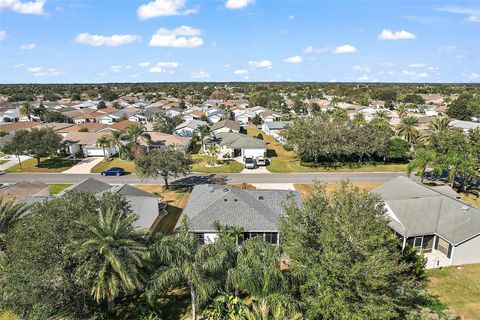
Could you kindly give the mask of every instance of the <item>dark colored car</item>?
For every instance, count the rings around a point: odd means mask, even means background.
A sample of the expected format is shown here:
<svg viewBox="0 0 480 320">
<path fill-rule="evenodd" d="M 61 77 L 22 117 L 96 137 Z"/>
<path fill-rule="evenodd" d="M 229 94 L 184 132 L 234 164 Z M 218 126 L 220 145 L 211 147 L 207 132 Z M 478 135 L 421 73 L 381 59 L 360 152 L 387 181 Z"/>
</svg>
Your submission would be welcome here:
<svg viewBox="0 0 480 320">
<path fill-rule="evenodd" d="M 112 168 L 105 170 L 101 172 L 101 175 L 106 176 L 120 176 L 125 174 L 125 170 L 123 168 L 117 167 L 112 167 Z"/>
</svg>

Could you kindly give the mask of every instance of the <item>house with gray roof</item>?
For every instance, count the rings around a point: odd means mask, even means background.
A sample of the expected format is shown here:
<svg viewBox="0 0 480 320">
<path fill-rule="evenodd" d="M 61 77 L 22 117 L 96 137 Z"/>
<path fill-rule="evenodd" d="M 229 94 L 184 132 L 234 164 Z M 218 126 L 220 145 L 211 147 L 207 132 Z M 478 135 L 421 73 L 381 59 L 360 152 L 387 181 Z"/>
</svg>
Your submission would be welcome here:
<svg viewBox="0 0 480 320">
<path fill-rule="evenodd" d="M 197 130 L 199 126 L 208 125 L 208 123 L 204 121 L 196 120 L 189 120 L 191 121 L 186 121 L 179 125 L 174 129 L 173 134 L 180 136 L 187 137 L 191 137 L 193 136 L 193 132 L 197 131 Z"/>
<path fill-rule="evenodd" d="M 94 178 L 88 178 L 81 182 L 73 185 L 58 194 L 57 196 L 62 196 L 71 192 L 87 192 L 94 193 L 97 197 L 101 197 L 103 193 L 108 192 L 124 196 L 129 202 L 132 212 L 138 215 L 138 219 L 132 224 L 146 231 L 146 236 L 150 236 L 155 230 L 162 216 L 163 210 L 159 204 L 159 200 L 158 196 L 127 184 L 112 185 L 96 179 Z"/>
<path fill-rule="evenodd" d="M 253 190 L 248 190 L 217 185 L 196 185 L 193 189 L 188 201 L 175 228 L 177 232 L 184 216 L 187 220 L 191 231 L 198 235 L 199 239 L 205 243 L 214 242 L 218 235 L 214 227 L 216 221 L 225 226 L 235 226 L 243 228 L 243 234 L 238 239 L 240 243 L 244 240 L 254 236 L 260 236 L 270 243 L 279 244 L 279 218 L 284 212 L 284 207 L 291 201 L 300 206 L 303 202 L 298 191 L 257 189 Z"/>
<path fill-rule="evenodd" d="M 281 131 L 283 131 L 289 123 L 290 122 L 280 121 L 272 121 L 268 122 L 264 122 L 262 125 L 262 132 L 272 137 L 281 142 L 285 142 L 285 138 L 280 135 Z"/>
<path fill-rule="evenodd" d="M 438 189 L 419 184 L 408 178 L 400 176 L 370 191 L 379 194 L 384 202 L 386 213 L 389 218 L 389 225 L 402 243 L 402 249 L 409 245 L 416 248 L 423 253 L 426 259 L 426 267 L 428 268 L 475 263 L 480 263 L 480 209 L 463 202 L 456 197 L 454 193 L 442 189 Z"/>
<path fill-rule="evenodd" d="M 260 156 L 265 156 L 267 147 L 265 141 L 244 134 L 232 132 L 220 132 L 211 137 L 205 139 L 205 146 L 214 145 L 219 146 L 218 155 L 224 158 L 231 158 L 240 157 L 245 158 L 249 157 L 256 158 Z"/>
<path fill-rule="evenodd" d="M 239 133 L 241 129 L 240 123 L 239 123 L 235 121 L 226 119 L 227 120 L 222 120 L 218 122 L 213 124 L 210 129 L 210 132 L 214 134 L 222 132 L 234 132 Z"/>
</svg>

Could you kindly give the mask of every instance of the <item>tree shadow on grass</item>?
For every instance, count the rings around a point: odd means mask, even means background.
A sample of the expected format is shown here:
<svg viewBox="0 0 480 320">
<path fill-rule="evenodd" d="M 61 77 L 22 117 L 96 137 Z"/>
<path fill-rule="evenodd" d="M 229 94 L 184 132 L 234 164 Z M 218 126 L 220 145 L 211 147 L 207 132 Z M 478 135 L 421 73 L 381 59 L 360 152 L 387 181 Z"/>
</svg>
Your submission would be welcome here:
<svg viewBox="0 0 480 320">
<path fill-rule="evenodd" d="M 80 160 L 74 161 L 70 159 L 60 158 L 47 158 L 49 159 L 42 160 L 36 167 L 40 168 L 51 169 L 56 169 L 70 167 L 80 162 Z"/>
<path fill-rule="evenodd" d="M 266 156 L 270 158 L 273 157 L 278 157 L 278 153 L 277 155 L 276 150 L 272 149 L 267 149 L 266 154 Z"/>
</svg>

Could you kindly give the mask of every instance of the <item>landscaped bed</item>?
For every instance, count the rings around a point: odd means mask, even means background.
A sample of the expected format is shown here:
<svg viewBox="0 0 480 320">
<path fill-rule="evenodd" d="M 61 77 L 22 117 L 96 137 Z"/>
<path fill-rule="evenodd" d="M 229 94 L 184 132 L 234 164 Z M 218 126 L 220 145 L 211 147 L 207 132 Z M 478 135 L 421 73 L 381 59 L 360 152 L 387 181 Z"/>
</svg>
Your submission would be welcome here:
<svg viewBox="0 0 480 320">
<path fill-rule="evenodd" d="M 243 164 L 233 160 L 222 160 L 216 162 L 221 165 L 213 167 L 206 166 L 212 161 L 212 157 L 207 155 L 200 155 L 196 154 L 192 156 L 192 157 L 195 162 L 192 166 L 192 172 L 213 173 L 240 173 L 243 169 Z"/>
<path fill-rule="evenodd" d="M 72 167 L 80 161 L 80 160 L 73 161 L 72 159 L 67 159 L 59 157 L 54 157 L 52 158 L 42 158 L 38 167 L 37 164 L 37 160 L 32 158 L 22 162 L 22 168 L 21 170 L 19 163 L 5 170 L 9 173 L 37 172 L 42 173 L 55 173 L 64 171 Z"/>
<path fill-rule="evenodd" d="M 372 164 L 355 166 L 325 167 L 312 167 L 302 166 L 298 157 L 294 151 L 289 151 L 284 149 L 283 145 L 272 137 L 266 134 L 263 134 L 263 138 L 267 145 L 267 155 L 266 155 L 270 162 L 269 166 L 266 168 L 271 172 L 277 173 L 288 172 L 326 172 L 331 171 L 354 172 L 401 172 L 406 171 L 406 164 Z M 262 131 L 253 126 L 247 126 L 247 134 L 256 138 Z"/>
<path fill-rule="evenodd" d="M 114 159 L 110 161 L 103 160 L 92 168 L 91 171 L 93 173 L 100 173 L 105 170 L 109 169 L 113 167 L 118 167 L 123 168 L 126 172 L 131 173 L 135 173 L 136 171 L 135 165 L 133 161 L 116 159 Z"/>
</svg>

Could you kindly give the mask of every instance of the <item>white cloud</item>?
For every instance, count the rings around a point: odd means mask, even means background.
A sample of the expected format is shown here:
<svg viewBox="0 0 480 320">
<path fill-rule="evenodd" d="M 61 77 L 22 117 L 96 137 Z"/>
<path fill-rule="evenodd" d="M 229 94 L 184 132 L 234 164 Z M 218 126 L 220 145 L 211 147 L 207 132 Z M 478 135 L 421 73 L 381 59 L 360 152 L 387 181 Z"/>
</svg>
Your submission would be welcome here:
<svg viewBox="0 0 480 320">
<path fill-rule="evenodd" d="M 458 47 L 451 45 L 448 46 L 440 47 L 437 49 L 442 52 L 453 52 L 458 50 Z"/>
<path fill-rule="evenodd" d="M 20 46 L 20 49 L 25 50 L 31 50 L 35 49 L 36 46 L 35 43 L 31 43 L 29 44 L 24 44 Z"/>
<path fill-rule="evenodd" d="M 175 69 L 179 67 L 181 63 L 177 62 L 158 62 L 155 66 L 150 69 L 149 72 L 154 73 L 161 73 L 169 71 L 171 71 L 171 69 Z"/>
<path fill-rule="evenodd" d="M 404 77 L 417 78 L 427 78 L 429 77 L 428 73 L 424 72 L 416 73 L 418 72 L 404 70 L 402 72 L 401 70 L 400 76 Z"/>
<path fill-rule="evenodd" d="M 60 76 L 64 74 L 63 72 L 53 68 L 44 69 L 43 67 L 29 67 L 31 68 L 27 68 L 27 71 L 31 73 L 33 76 L 38 77 L 56 77 Z"/>
<path fill-rule="evenodd" d="M 110 36 L 94 35 L 87 33 L 81 33 L 76 36 L 75 41 L 80 44 L 87 44 L 93 46 L 109 46 L 114 47 L 139 41 L 141 40 L 141 37 L 137 35 L 126 34 L 122 35 L 115 34 Z"/>
<path fill-rule="evenodd" d="M 191 75 L 192 78 L 209 78 L 210 76 L 210 74 L 206 72 L 202 71 L 198 71 L 200 72 L 192 72 Z"/>
<path fill-rule="evenodd" d="M 295 15 L 289 15 L 288 18 L 289 21 L 293 21 L 295 19 Z"/>
<path fill-rule="evenodd" d="M 403 30 L 399 31 L 392 31 L 388 29 L 383 29 L 381 33 L 379 34 L 378 39 L 381 40 L 402 40 L 415 39 L 416 35 L 407 31 Z"/>
<path fill-rule="evenodd" d="M 263 60 L 259 61 L 248 61 L 248 64 L 253 67 L 258 68 L 272 68 L 272 62 L 269 60 Z"/>
<path fill-rule="evenodd" d="M 246 7 L 251 4 L 255 4 L 255 0 L 227 0 L 225 3 L 225 7 L 232 10 L 241 9 Z"/>
<path fill-rule="evenodd" d="M 357 71 L 363 72 L 367 72 L 367 73 L 371 72 L 371 67 L 366 65 L 354 65 L 353 67 L 352 65 L 352 70 Z"/>
<path fill-rule="evenodd" d="M 308 54 L 315 53 L 321 53 L 329 51 L 331 49 L 328 47 L 318 48 L 311 46 L 309 46 L 303 49 L 304 53 Z"/>
<path fill-rule="evenodd" d="M 480 74 L 476 73 L 471 73 L 468 78 L 470 80 L 475 80 L 480 79 Z"/>
<path fill-rule="evenodd" d="M 231 64 L 224 64 L 224 66 L 223 67 L 227 69 L 231 67 Z"/>
<path fill-rule="evenodd" d="M 5 39 L 7 35 L 6 31 L 2 30 L 0 32 L 0 41 L 4 40 Z"/>
<path fill-rule="evenodd" d="M 370 78 L 366 75 L 364 75 L 358 78 L 356 79 L 359 81 L 366 81 Z"/>
<path fill-rule="evenodd" d="M 187 26 L 181 26 L 171 30 L 163 28 L 159 29 L 152 37 L 148 46 L 161 47 L 191 48 L 199 47 L 203 45 L 203 40 L 200 36 L 202 30 Z"/>
<path fill-rule="evenodd" d="M 413 68 L 423 68 L 427 66 L 426 64 L 422 63 L 412 63 L 414 64 L 409 64 L 408 67 Z"/>
<path fill-rule="evenodd" d="M 133 69 L 131 65 L 122 66 L 124 65 L 111 65 L 110 68 L 111 72 L 115 73 L 119 73 L 125 70 Z"/>
<path fill-rule="evenodd" d="M 131 74 L 130 76 L 131 78 L 135 78 L 139 77 L 139 74 Z"/>
<path fill-rule="evenodd" d="M 163 16 L 171 16 L 186 15 L 198 12 L 196 9 L 185 9 L 185 0 L 155 0 L 153 1 L 142 5 L 138 8 L 137 13 L 138 18 L 142 20 Z"/>
<path fill-rule="evenodd" d="M 18 69 L 24 67 L 24 64 L 22 63 L 18 64 L 17 64 L 13 66 L 14 68 Z"/>
<path fill-rule="evenodd" d="M 236 70 L 234 72 L 235 75 L 244 75 L 248 74 L 248 70 L 240 69 Z"/>
<path fill-rule="evenodd" d="M 24 2 L 17 0 L 0 0 L 0 11 L 3 11 L 4 9 L 8 9 L 16 13 L 22 14 L 26 14 L 41 15 L 45 12 L 43 11 L 46 0 L 37 0 L 28 2 Z"/>
<path fill-rule="evenodd" d="M 441 11 L 445 12 L 458 14 L 467 15 L 467 18 L 465 18 L 465 21 L 470 22 L 480 22 L 480 9 L 475 9 L 466 7 L 452 6 L 446 6 L 448 7 L 444 7 L 436 9 L 437 11 Z"/>
<path fill-rule="evenodd" d="M 284 59 L 284 62 L 292 64 L 297 64 L 302 62 L 303 60 L 301 56 L 297 55 L 295 56 L 294 56 Z"/>
<path fill-rule="evenodd" d="M 354 46 L 347 44 L 336 47 L 333 51 L 333 53 L 338 54 L 354 53 L 358 51 L 357 50 Z"/>
<path fill-rule="evenodd" d="M 144 68 L 150 66 L 150 62 L 141 62 L 137 65 L 140 67 Z"/>
</svg>

